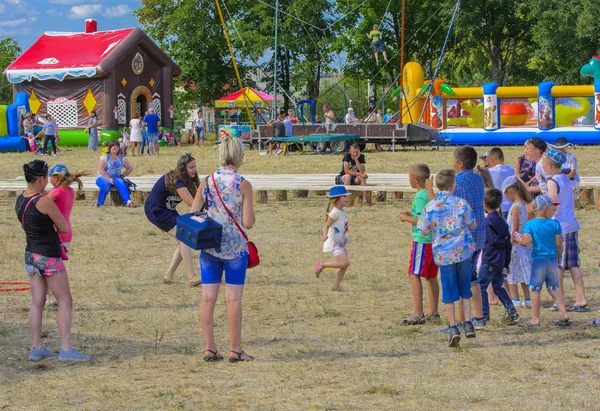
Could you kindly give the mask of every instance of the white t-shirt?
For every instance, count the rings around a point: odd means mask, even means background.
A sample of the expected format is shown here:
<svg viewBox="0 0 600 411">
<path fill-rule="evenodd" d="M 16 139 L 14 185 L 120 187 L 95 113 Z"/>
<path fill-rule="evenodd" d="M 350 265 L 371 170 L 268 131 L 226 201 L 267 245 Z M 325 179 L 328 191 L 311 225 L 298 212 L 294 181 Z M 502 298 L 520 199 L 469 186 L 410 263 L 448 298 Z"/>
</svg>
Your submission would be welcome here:
<svg viewBox="0 0 600 411">
<path fill-rule="evenodd" d="M 553 218 L 560 223 L 563 235 L 579 231 L 581 227 L 575 216 L 574 207 L 573 190 L 572 192 L 571 182 L 565 174 L 559 174 L 552 176 L 552 180 L 557 183 L 559 188 L 558 195 L 558 202 L 561 203 L 557 206 L 557 210 Z"/>
<path fill-rule="evenodd" d="M 327 215 L 333 219 L 333 224 L 329 228 L 327 233 L 328 237 L 323 246 L 323 252 L 328 252 L 332 251 L 334 247 L 339 247 L 344 248 L 348 241 L 347 229 L 348 225 L 347 212 L 334 207 L 332 211 Z"/>
<path fill-rule="evenodd" d="M 353 113 L 348 113 L 347 115 L 346 113 L 345 119 L 346 123 L 355 123 L 356 118 Z"/>
<path fill-rule="evenodd" d="M 564 165 L 563 164 L 563 168 L 570 168 L 572 172 L 572 170 L 577 170 L 578 168 L 578 162 L 574 154 L 570 152 L 566 152 L 566 161 Z M 577 172 L 572 180 L 579 182 L 581 180 Z"/>
<path fill-rule="evenodd" d="M 194 121 L 194 124 L 196 128 L 204 128 L 204 120 L 203 116 L 201 117 L 196 117 Z"/>
<path fill-rule="evenodd" d="M 536 168 L 535 175 L 543 194 L 547 194 L 547 190 L 546 185 L 547 178 L 543 170 L 542 164 L 542 160 L 540 159 L 541 160 L 536 163 Z"/>
<path fill-rule="evenodd" d="M 515 175 L 515 171 L 514 168 L 505 164 L 499 164 L 495 166 L 488 168 L 489 173 L 490 172 L 495 188 L 501 190 L 503 181 L 509 177 Z M 512 206 L 512 202 L 503 194 L 503 199 L 501 204 L 501 208 L 502 212 L 508 212 Z"/>
<path fill-rule="evenodd" d="M 331 110 L 325 113 L 324 114 L 325 120 L 325 124 L 334 124 L 336 118 L 332 119 L 327 116 L 332 115 L 333 117 L 333 112 Z"/>
</svg>

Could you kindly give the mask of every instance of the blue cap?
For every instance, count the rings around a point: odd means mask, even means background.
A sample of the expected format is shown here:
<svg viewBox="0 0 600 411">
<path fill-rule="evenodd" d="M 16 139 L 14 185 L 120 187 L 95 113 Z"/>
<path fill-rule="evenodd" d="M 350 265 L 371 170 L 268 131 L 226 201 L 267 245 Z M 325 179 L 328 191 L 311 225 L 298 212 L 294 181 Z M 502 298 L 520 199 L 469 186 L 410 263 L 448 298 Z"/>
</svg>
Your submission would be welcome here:
<svg viewBox="0 0 600 411">
<path fill-rule="evenodd" d="M 547 195 L 540 195 L 533 200 L 533 211 L 539 211 L 552 204 L 556 205 L 560 204 L 557 202 L 553 202 L 553 200 Z"/>
<path fill-rule="evenodd" d="M 333 198 L 342 196 L 347 195 L 349 194 L 345 186 L 341 185 L 337 185 L 330 188 L 328 198 Z"/>
<path fill-rule="evenodd" d="M 54 175 L 59 174 L 64 175 L 69 173 L 68 168 L 63 164 L 57 164 L 50 168 L 50 169 L 48 173 L 50 175 Z"/>
<path fill-rule="evenodd" d="M 503 189 L 502 190 L 503 195 L 507 188 L 508 188 L 516 184 L 519 180 L 519 179 L 516 175 L 512 175 L 508 177 L 503 181 L 501 189 Z"/>
<path fill-rule="evenodd" d="M 562 167 L 566 161 L 566 156 L 561 152 L 555 149 L 551 149 L 543 153 L 546 155 L 554 162 L 560 167 Z"/>
</svg>

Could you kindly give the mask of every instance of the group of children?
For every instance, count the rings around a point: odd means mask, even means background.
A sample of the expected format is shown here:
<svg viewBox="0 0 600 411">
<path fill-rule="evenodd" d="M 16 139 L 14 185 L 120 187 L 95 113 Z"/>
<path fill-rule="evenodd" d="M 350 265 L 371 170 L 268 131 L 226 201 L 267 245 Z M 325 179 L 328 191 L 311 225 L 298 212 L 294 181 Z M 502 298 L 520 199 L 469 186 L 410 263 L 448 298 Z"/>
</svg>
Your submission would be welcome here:
<svg viewBox="0 0 600 411">
<path fill-rule="evenodd" d="M 549 149 L 543 140 L 534 137 L 525 143 L 525 153 L 528 161 L 535 162 L 536 173 L 532 181 L 524 181 L 513 168 L 504 166 L 502 151 L 498 148 L 491 149 L 493 182 L 486 186 L 482 177 L 474 171 L 478 158 L 475 148 L 467 146 L 459 147 L 454 151 L 453 168 L 440 170 L 434 178 L 438 193 L 434 193 L 429 167 L 422 163 L 409 166 L 410 185 L 417 190 L 410 212 L 400 212 L 400 221 L 412 224 L 413 242 L 408 270 L 413 300 L 413 313 L 403 321 L 405 325 L 423 324 L 440 318 L 438 311 L 439 288 L 437 276 L 439 266 L 443 301 L 450 326 L 441 330 L 447 334 L 449 347 L 459 346 L 462 330 L 467 338 L 476 338 L 476 330 L 484 329 L 490 319 L 489 288 L 506 309 L 506 324 L 515 325 L 521 320 L 516 307 L 532 308 L 531 319 L 524 325 L 531 327 L 540 327 L 541 293 L 544 283 L 556 304 L 549 310 L 560 312 L 556 326 L 563 327 L 571 325 L 568 313 L 588 311 L 579 259 L 578 234 L 580 227 L 574 213 L 573 187 L 568 170 L 563 169 L 568 160 L 564 152 L 556 148 Z M 330 189 L 330 206 L 323 231 L 323 252 L 332 252 L 336 258 L 334 262 L 317 262 L 315 273 L 318 278 L 325 267 L 338 269 L 332 290 L 337 291 L 350 263 L 346 249 L 348 238 L 348 221 L 345 209 L 348 193 L 342 185 Z M 566 308 L 563 287 L 564 270 L 570 270 L 577 292 L 576 303 Z M 423 279 L 427 280 L 429 293 L 429 314 L 423 313 Z M 518 288 L 521 284 L 524 300 L 519 299 Z M 535 179 L 540 185 L 531 184 Z"/>
</svg>

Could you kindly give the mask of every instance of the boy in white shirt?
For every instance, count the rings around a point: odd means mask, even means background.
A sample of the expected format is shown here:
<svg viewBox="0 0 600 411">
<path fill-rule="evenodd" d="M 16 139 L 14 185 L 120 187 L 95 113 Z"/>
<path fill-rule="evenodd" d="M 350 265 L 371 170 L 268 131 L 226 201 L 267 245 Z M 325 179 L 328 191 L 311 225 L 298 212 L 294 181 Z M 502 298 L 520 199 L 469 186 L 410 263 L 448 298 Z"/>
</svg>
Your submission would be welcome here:
<svg viewBox="0 0 600 411">
<path fill-rule="evenodd" d="M 515 173 L 514 167 L 504 164 L 504 155 L 502 150 L 496 146 L 488 152 L 488 160 L 489 164 L 488 171 L 490 172 L 494 185 L 494 187 L 500 189 L 505 179 L 514 175 Z M 501 210 L 505 220 L 513 203 L 503 194 L 501 206 Z"/>
</svg>

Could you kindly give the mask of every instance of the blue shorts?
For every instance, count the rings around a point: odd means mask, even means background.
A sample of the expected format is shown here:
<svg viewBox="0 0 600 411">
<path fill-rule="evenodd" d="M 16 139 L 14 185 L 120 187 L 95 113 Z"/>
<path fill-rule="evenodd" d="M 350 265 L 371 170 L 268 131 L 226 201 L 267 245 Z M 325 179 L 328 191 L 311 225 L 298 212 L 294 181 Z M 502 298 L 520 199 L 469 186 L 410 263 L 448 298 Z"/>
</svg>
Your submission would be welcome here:
<svg viewBox="0 0 600 411">
<path fill-rule="evenodd" d="M 374 50 L 374 52 L 383 52 L 385 51 L 385 47 L 383 41 L 379 40 L 379 41 L 372 43 Z"/>
<path fill-rule="evenodd" d="M 453 303 L 458 301 L 462 298 L 472 298 L 471 285 L 471 276 L 472 272 L 471 265 L 471 258 L 467 258 L 469 259 L 449 265 L 439 265 L 442 288 L 442 303 Z"/>
<path fill-rule="evenodd" d="M 557 262 L 556 258 L 552 258 L 550 259 L 534 259 L 532 263 L 532 268 L 529 287 L 531 290 L 538 291 L 542 290 L 545 281 L 548 290 L 559 290 L 559 284 Z"/>
<path fill-rule="evenodd" d="M 221 284 L 223 272 L 225 272 L 225 283 L 231 285 L 244 285 L 245 283 L 246 272 L 248 263 L 248 256 L 246 255 L 231 260 L 227 260 L 216 257 L 202 251 L 200 255 L 200 263 L 202 284 Z"/>
<path fill-rule="evenodd" d="M 151 143 L 158 143 L 159 133 L 148 133 L 148 142 Z"/>
<path fill-rule="evenodd" d="M 561 236 L 562 240 L 562 249 L 561 260 L 558 268 L 567 270 L 573 267 L 581 267 L 580 256 L 579 257 L 580 252 L 578 242 L 578 231 L 567 234 L 564 234 Z"/>
</svg>

